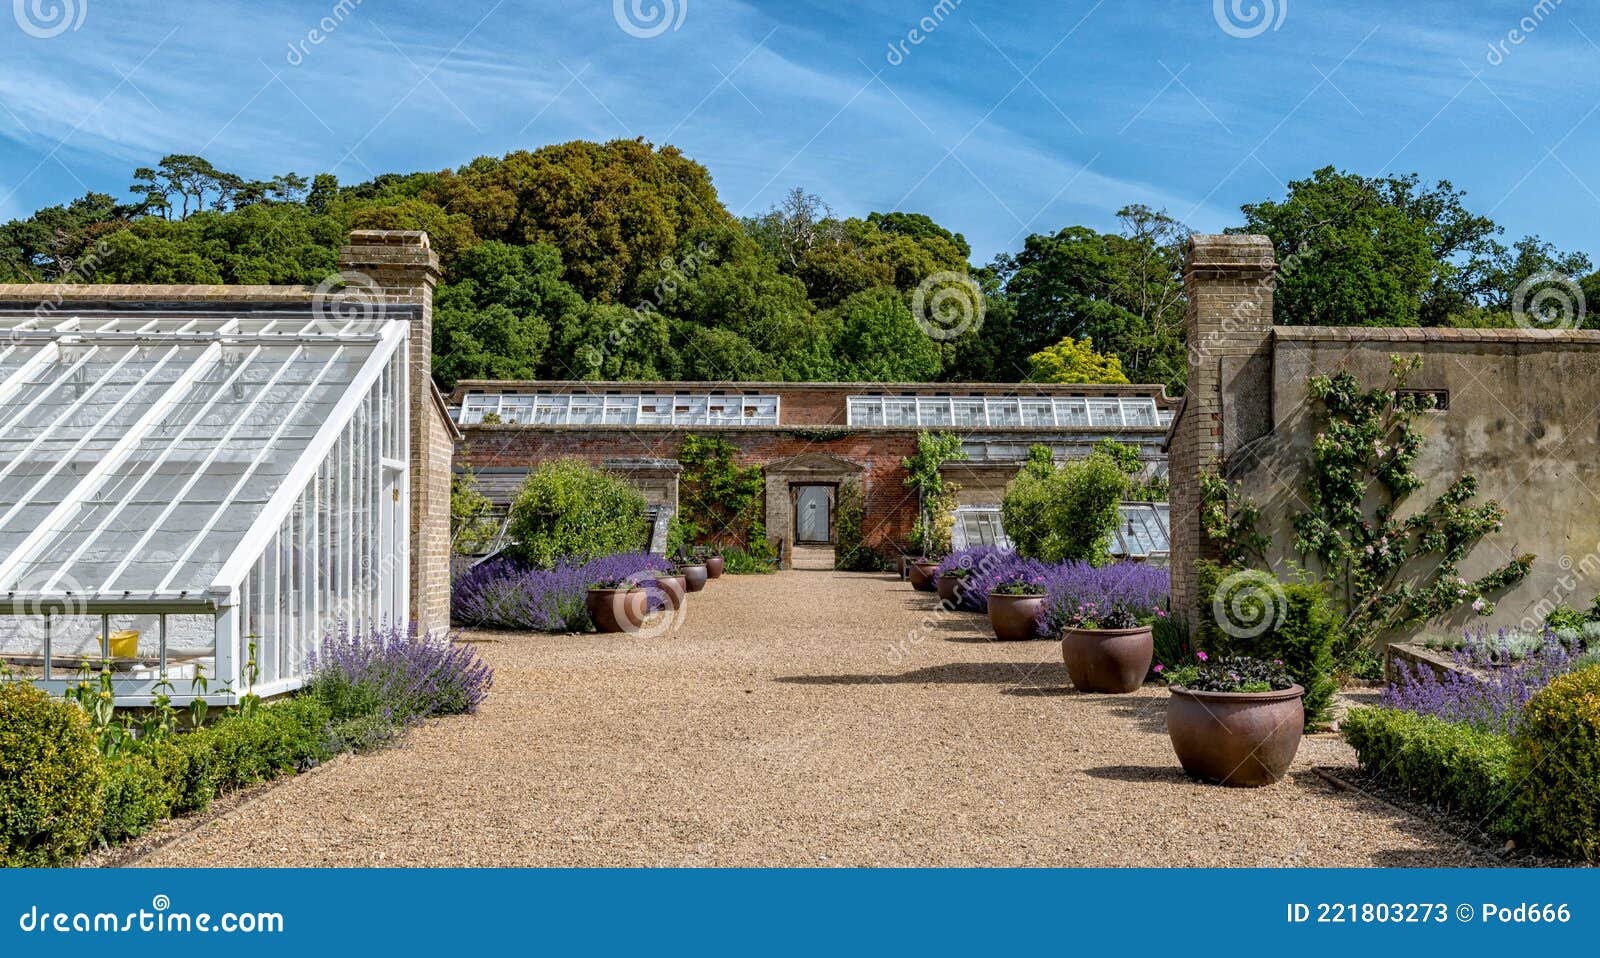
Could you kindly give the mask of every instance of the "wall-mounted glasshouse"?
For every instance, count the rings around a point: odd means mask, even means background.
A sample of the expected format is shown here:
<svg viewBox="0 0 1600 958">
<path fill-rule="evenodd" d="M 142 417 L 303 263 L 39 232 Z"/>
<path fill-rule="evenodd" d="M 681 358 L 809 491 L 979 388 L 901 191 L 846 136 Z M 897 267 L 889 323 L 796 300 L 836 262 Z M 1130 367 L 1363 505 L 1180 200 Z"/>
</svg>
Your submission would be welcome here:
<svg viewBox="0 0 1600 958">
<path fill-rule="evenodd" d="M 267 696 L 302 684 L 309 650 L 333 622 L 404 622 L 408 605 L 407 323 L 375 314 L 338 322 L 315 318 L 307 310 L 221 314 L 212 312 L 86 312 L 46 317 L 0 313 L 0 666 L 57 691 L 86 671 L 110 668 L 119 704 L 143 704 L 167 686 L 179 701 L 202 691 L 213 701 L 227 701 L 249 689 Z"/>
</svg>

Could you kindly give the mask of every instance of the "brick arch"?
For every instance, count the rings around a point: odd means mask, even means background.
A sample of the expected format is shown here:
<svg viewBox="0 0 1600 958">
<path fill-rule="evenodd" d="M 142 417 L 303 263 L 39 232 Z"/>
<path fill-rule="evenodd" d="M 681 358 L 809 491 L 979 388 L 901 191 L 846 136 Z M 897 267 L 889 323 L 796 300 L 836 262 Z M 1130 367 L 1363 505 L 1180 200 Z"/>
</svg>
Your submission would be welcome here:
<svg viewBox="0 0 1600 958">
<path fill-rule="evenodd" d="M 783 539 L 785 566 L 789 564 L 795 533 L 796 490 L 803 485 L 822 485 L 836 487 L 847 481 L 860 479 L 867 469 L 864 463 L 822 452 L 809 452 L 771 462 L 764 466 L 765 486 L 765 522 L 769 536 Z M 830 512 L 833 506 L 836 493 L 830 493 Z"/>
</svg>

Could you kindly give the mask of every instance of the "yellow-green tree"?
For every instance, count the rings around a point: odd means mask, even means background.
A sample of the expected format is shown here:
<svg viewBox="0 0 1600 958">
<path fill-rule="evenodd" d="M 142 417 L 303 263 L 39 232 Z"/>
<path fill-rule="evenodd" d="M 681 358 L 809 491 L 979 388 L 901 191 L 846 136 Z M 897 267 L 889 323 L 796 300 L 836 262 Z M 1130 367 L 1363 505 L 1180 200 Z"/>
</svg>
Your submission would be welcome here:
<svg viewBox="0 0 1600 958">
<path fill-rule="evenodd" d="M 1027 379 L 1032 382 L 1055 383 L 1124 384 L 1129 382 L 1118 357 L 1095 352 L 1091 339 L 1076 339 L 1070 337 L 1029 356 L 1030 373 Z"/>
</svg>

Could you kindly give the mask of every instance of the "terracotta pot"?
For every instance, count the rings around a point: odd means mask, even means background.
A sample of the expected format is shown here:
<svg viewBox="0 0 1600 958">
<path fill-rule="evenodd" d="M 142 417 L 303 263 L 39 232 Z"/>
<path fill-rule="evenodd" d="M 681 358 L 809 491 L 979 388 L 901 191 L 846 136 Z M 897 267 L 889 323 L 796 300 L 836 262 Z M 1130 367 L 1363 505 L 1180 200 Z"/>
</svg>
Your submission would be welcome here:
<svg viewBox="0 0 1600 958">
<path fill-rule="evenodd" d="M 1297 685 L 1285 690 L 1254 693 L 1203 692 L 1172 686 L 1167 718 L 1169 735 L 1184 770 L 1192 776 L 1231 786 L 1264 786 L 1280 780 L 1292 762 L 1301 738 L 1304 721 L 1303 688 Z"/>
<path fill-rule="evenodd" d="M 669 608 L 675 610 L 681 608 L 686 600 L 686 577 L 680 574 L 664 575 L 656 577 L 655 582 Z"/>
<path fill-rule="evenodd" d="M 991 592 L 988 597 L 988 615 L 996 638 L 1002 640 L 1022 640 L 1038 638 L 1038 624 L 1044 610 L 1045 595 L 1014 595 Z"/>
<path fill-rule="evenodd" d="M 946 574 L 938 577 L 936 585 L 939 598 L 953 607 L 959 604 L 960 594 L 963 589 L 966 577 Z"/>
<path fill-rule="evenodd" d="M 1151 667 L 1154 654 L 1152 628 L 1146 626 L 1127 629 L 1064 629 L 1062 641 L 1063 658 L 1073 684 L 1080 692 L 1125 693 L 1134 691 L 1142 685 Z"/>
<path fill-rule="evenodd" d="M 706 560 L 707 575 L 709 579 L 714 579 L 719 577 L 723 574 L 725 566 L 725 558 L 720 555 L 711 555 Z"/>
<path fill-rule="evenodd" d="M 910 561 L 908 568 L 911 585 L 917 590 L 932 592 L 937 590 L 934 575 L 938 562 L 924 559 L 916 559 Z"/>
<path fill-rule="evenodd" d="M 635 587 L 630 589 L 598 588 L 589 589 L 586 598 L 586 606 L 589 616 L 597 631 L 607 633 L 634 631 L 641 627 L 647 615 L 648 594 L 644 589 Z"/>
<path fill-rule="evenodd" d="M 686 581 L 687 592 L 697 592 L 702 590 L 707 583 L 709 574 L 707 565 L 700 563 L 679 565 L 679 572 Z"/>
</svg>

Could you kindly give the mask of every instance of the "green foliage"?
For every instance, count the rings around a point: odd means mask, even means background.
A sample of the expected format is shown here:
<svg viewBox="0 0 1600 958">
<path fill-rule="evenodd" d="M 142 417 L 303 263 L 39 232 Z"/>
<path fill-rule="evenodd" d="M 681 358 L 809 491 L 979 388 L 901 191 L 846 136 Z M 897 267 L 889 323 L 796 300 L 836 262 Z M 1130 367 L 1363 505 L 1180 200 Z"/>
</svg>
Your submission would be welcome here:
<svg viewBox="0 0 1600 958">
<path fill-rule="evenodd" d="M 1028 356 L 1030 370 L 1027 381 L 1047 383 L 1125 384 L 1129 382 L 1118 356 L 1107 356 L 1095 351 L 1091 339 L 1075 339 L 1069 336 L 1055 344 Z"/>
<path fill-rule="evenodd" d="M 522 560 L 547 569 L 565 558 L 579 563 L 599 556 L 640 550 L 646 544 L 649 531 L 646 502 L 643 494 L 624 480 L 570 458 L 546 462 L 530 474 L 510 509 L 508 531 Z"/>
<path fill-rule="evenodd" d="M 1203 473 L 1199 476 L 1201 497 L 1200 520 L 1203 535 L 1218 548 L 1223 563 L 1235 565 L 1251 562 L 1260 565 L 1266 565 L 1266 551 L 1270 545 L 1268 538 L 1257 530 L 1262 514 L 1253 501 L 1242 495 L 1238 484 L 1229 484 L 1214 473 Z"/>
<path fill-rule="evenodd" d="M 846 571 L 879 571 L 887 567 L 886 559 L 863 542 L 864 498 L 860 482 L 850 481 L 840 485 L 836 494 L 835 513 L 835 568 Z"/>
<path fill-rule="evenodd" d="M 770 561 L 773 557 L 771 548 L 764 538 L 760 541 L 764 547 L 754 550 L 748 550 L 735 546 L 724 547 L 719 551 L 725 560 L 724 573 L 733 575 L 768 574 L 777 571 Z"/>
<path fill-rule="evenodd" d="M 499 529 L 499 523 L 493 515 L 493 503 L 479 491 L 475 477 L 470 471 L 452 473 L 451 486 L 452 535 L 452 553 L 462 555 L 482 555 L 491 547 Z"/>
<path fill-rule="evenodd" d="M 1558 630 L 1568 629 L 1581 630 L 1591 623 L 1600 622 L 1600 595 L 1596 595 L 1590 607 L 1585 610 L 1576 610 L 1564 604 L 1558 605 L 1546 615 L 1545 625 L 1551 629 Z"/>
<path fill-rule="evenodd" d="M 326 729 L 333 715 L 327 706 L 313 697 L 301 696 L 264 706 L 251 713 L 233 713 L 202 730 L 179 736 L 176 741 L 186 747 L 192 771 L 188 785 L 198 793 L 222 794 L 305 769 L 327 759 L 332 753 Z"/>
<path fill-rule="evenodd" d="M 26 682 L 0 682 L 0 867 L 48 867 L 68 862 L 88 846 L 102 813 L 105 775 L 84 711 L 72 703 L 53 699 Z"/>
<path fill-rule="evenodd" d="M 1352 708 L 1340 722 L 1340 731 L 1355 750 L 1363 770 L 1424 803 L 1459 812 L 1491 833 L 1504 833 L 1509 829 L 1504 817 L 1518 779 L 1512 771 L 1514 748 L 1508 737 L 1414 713 L 1388 708 Z"/>
<path fill-rule="evenodd" d="M 434 318 L 434 375 L 447 390 L 461 379 L 511 379 L 568 378 L 558 357 L 547 358 L 553 328 L 577 322 L 575 316 L 585 308 L 580 295 L 563 281 L 560 254 L 548 245 L 515 246 L 490 241 L 460 255 L 450 282 L 436 292 Z"/>
<path fill-rule="evenodd" d="M 1221 655 L 1240 655 L 1264 661 L 1281 661 L 1285 670 L 1305 689 L 1303 701 L 1307 727 L 1319 727 L 1331 719 L 1331 708 L 1337 689 L 1337 653 L 1344 643 L 1339 618 L 1322 588 L 1315 583 L 1277 581 L 1266 574 L 1201 560 L 1196 563 L 1200 618 L 1199 647 Z M 1217 621 L 1219 610 L 1226 621 Z"/>
<path fill-rule="evenodd" d="M 1501 528 L 1506 512 L 1496 500 L 1473 505 L 1478 480 L 1469 473 L 1455 479 L 1429 507 L 1399 519 L 1399 504 L 1424 485 L 1413 466 L 1425 440 L 1416 421 L 1433 403 L 1430 395 L 1402 392 L 1409 374 L 1421 367 L 1420 358 L 1393 357 L 1390 385 L 1365 391 L 1350 372 L 1310 378 L 1307 391 L 1319 401 L 1325 424 L 1314 440 L 1311 468 L 1305 488 L 1309 508 L 1293 518 L 1296 551 L 1316 559 L 1343 599 L 1346 629 L 1365 646 L 1399 626 L 1420 623 L 1471 602 L 1485 616 L 1495 608 L 1484 596 L 1521 580 L 1531 567 L 1533 555 L 1520 556 L 1471 582 L 1458 575 L 1459 565 L 1480 538 Z"/>
<path fill-rule="evenodd" d="M 104 811 L 97 828 L 96 839 L 103 844 L 113 844 L 142 834 L 162 820 L 171 816 L 180 801 L 187 777 L 189 754 L 169 740 L 146 742 L 106 760 L 106 784 L 104 796 Z"/>
<path fill-rule="evenodd" d="M 766 530 L 760 519 L 765 490 L 764 473 L 760 466 L 740 467 L 735 460 L 738 448 L 723 438 L 685 435 L 677 458 L 682 469 L 679 478 L 679 509 L 675 517 L 681 523 L 683 537 L 689 545 L 731 544 L 751 549 L 765 548 Z"/>
<path fill-rule="evenodd" d="M 1194 654 L 1196 647 L 1191 639 L 1190 627 L 1187 621 L 1177 616 L 1164 616 L 1156 619 L 1152 624 L 1152 638 L 1154 650 L 1151 666 L 1160 665 L 1165 669 L 1189 664 L 1197 661 Z"/>
<path fill-rule="evenodd" d="M 908 544 L 911 554 L 938 556 L 948 553 L 951 547 L 950 534 L 953 529 L 954 491 L 947 488 L 940 468 L 945 462 L 966 460 L 969 456 L 962 448 L 961 436 L 951 433 L 922 431 L 917 438 L 917 453 L 902 460 L 902 467 L 908 472 L 903 483 L 917 493 L 919 502 L 918 514 Z"/>
<path fill-rule="evenodd" d="M 1600 770 L 1600 666 L 1592 666 L 1560 676 L 1533 696 L 1524 709 L 1523 721 L 1514 738 L 1515 752 L 1511 765 L 1511 781 L 1519 783 L 1511 817 L 1522 835 L 1544 849 L 1588 861 L 1600 860 Z"/>
<path fill-rule="evenodd" d="M 938 343 L 925 334 L 916 321 L 903 296 L 893 289 L 877 288 L 852 295 L 831 312 L 829 320 L 838 326 L 833 340 L 839 379 L 849 381 L 882 382 L 915 382 L 936 379 L 942 366 L 942 357 Z"/>
<path fill-rule="evenodd" d="M 1002 520 L 1007 534 L 1019 555 L 1049 562 L 1078 561 L 1102 564 L 1109 560 L 1108 548 L 1120 516 L 1118 506 L 1128 489 L 1129 475 L 1112 455 L 1098 451 L 1088 457 L 1071 461 L 1045 471 L 1043 461 L 1030 462 L 1008 486 L 1002 504 Z"/>
</svg>

